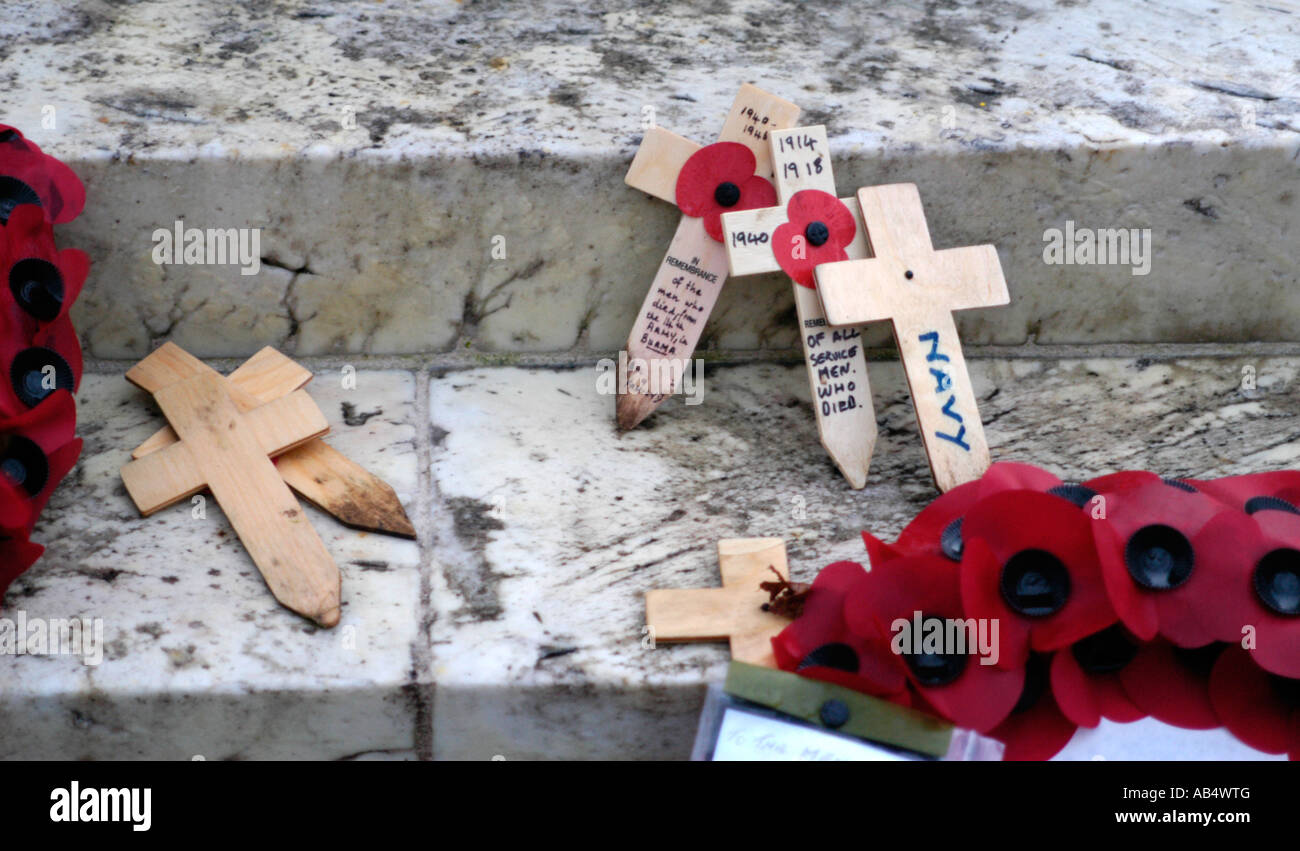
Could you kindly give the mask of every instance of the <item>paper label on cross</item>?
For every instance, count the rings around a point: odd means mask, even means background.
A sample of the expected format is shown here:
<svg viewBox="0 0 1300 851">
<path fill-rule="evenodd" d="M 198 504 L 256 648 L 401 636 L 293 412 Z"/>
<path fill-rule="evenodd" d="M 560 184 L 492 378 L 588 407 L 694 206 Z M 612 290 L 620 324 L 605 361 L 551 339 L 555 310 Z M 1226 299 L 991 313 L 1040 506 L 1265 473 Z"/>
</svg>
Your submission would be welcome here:
<svg viewBox="0 0 1300 851">
<path fill-rule="evenodd" d="M 200 374 L 160 389 L 154 396 L 180 440 L 124 466 L 120 472 L 129 494 L 143 513 L 149 513 L 207 487 L 212 494 L 279 602 L 327 627 L 336 625 L 340 616 L 340 575 L 336 565 L 268 456 L 313 439 L 328 431 L 328 424 L 305 391 L 301 390 L 242 415 L 231 400 L 224 379 L 215 374 Z"/>
<path fill-rule="evenodd" d="M 721 244 L 707 233 L 702 218 L 683 215 L 671 244 L 657 272 L 631 332 L 621 361 L 616 416 L 620 429 L 633 428 L 681 387 L 681 376 L 687 368 L 727 276 L 726 255 Z M 717 141 L 745 144 L 753 153 L 756 161 L 755 175 L 771 176 L 769 132 L 794 125 L 800 108 L 748 84 L 741 87 Z M 648 130 L 624 181 L 629 185 L 675 204 L 677 176 L 685 163 L 701 146 L 659 128 Z"/>
<path fill-rule="evenodd" d="M 860 327 L 851 326 L 834 327 L 829 324 L 815 290 L 792 280 L 792 287 L 814 410 L 821 441 L 829 456 L 853 488 L 864 487 L 877 437 L 877 429 Z M 790 200 L 800 191 L 815 190 L 834 196 L 836 191 L 825 128 L 819 125 L 775 132 L 770 135 L 774 173 L 780 207 L 723 214 L 724 244 L 732 275 L 745 275 L 782 270 L 774 252 L 784 250 L 802 258 L 807 250 L 808 234 L 798 228 L 788 229 Z M 867 257 L 867 245 L 855 199 L 841 199 L 855 220 L 857 231 L 843 250 L 849 259 Z M 783 239 L 797 241 L 794 245 L 776 245 L 778 231 L 792 230 Z M 804 230 L 814 227 L 815 222 L 808 222 Z"/>
<path fill-rule="evenodd" d="M 720 588 L 685 590 L 665 589 L 646 592 L 646 621 L 654 641 L 668 643 L 729 640 L 733 659 L 770 667 L 777 666 L 770 640 L 791 623 L 789 619 L 764 610 L 770 594 L 760 588 L 760 583 L 777 579 L 773 567 L 782 577 L 789 578 L 784 541 L 779 538 L 755 538 L 751 539 L 726 539 L 718 541 L 718 554 L 722 583 Z"/>
<path fill-rule="evenodd" d="M 857 195 L 873 257 L 821 265 L 816 268 L 817 287 L 828 321 L 837 324 L 891 320 L 935 484 L 943 491 L 980 477 L 990 464 L 989 451 L 952 313 L 959 310 L 1008 304 L 1009 296 L 995 247 L 989 244 L 934 251 L 916 186 L 909 183 L 860 188 Z"/>
</svg>

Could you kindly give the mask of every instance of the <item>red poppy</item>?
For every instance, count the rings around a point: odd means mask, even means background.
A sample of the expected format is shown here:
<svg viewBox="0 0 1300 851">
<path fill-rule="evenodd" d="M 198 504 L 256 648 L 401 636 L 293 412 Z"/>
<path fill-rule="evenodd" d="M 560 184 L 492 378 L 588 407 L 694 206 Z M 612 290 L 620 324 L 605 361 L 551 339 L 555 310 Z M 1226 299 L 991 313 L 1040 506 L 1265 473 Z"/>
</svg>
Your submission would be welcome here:
<svg viewBox="0 0 1300 851">
<path fill-rule="evenodd" d="M 831 682 L 876 696 L 897 696 L 905 692 L 906 681 L 889 656 L 888 647 L 882 642 L 864 640 L 847 629 L 844 619 L 844 603 L 847 593 L 866 572 L 860 564 L 845 561 L 829 565 L 819 572 L 806 598 L 801 615 L 771 641 L 778 667 L 815 679 Z"/>
<path fill-rule="evenodd" d="M 1061 711 L 1049 686 L 1050 657 L 1043 654 L 1032 654 L 1027 665 L 1023 691 L 1019 699 L 1005 720 L 989 732 L 989 736 L 1005 744 L 1004 761 L 1035 761 L 1051 759 L 1069 743 L 1078 726 Z"/>
<path fill-rule="evenodd" d="M 7 589 L 14 579 L 25 571 L 42 555 L 44 548 L 40 545 L 27 540 L 26 535 L 7 537 L 0 533 L 0 604 L 2 604 Z"/>
<path fill-rule="evenodd" d="M 18 336 L 30 340 L 40 327 L 67 315 L 67 311 L 80 293 L 89 269 L 89 259 L 85 253 L 76 249 L 56 250 L 52 234 L 38 207 L 26 205 L 15 209 L 6 226 L 0 226 L 0 269 L 3 273 L 0 292 L 0 336 Z"/>
<path fill-rule="evenodd" d="M 0 502 L 12 503 L 15 496 L 26 504 L 27 512 L 24 531 L 28 532 L 47 503 L 54 489 L 74 465 L 82 447 L 82 441 L 73 437 L 76 421 L 73 397 L 67 392 L 57 391 L 38 406 L 20 416 L 0 422 L 0 478 L 4 478 L 9 488 L 0 495 Z M 5 515 L 11 512 L 0 509 Z"/>
<path fill-rule="evenodd" d="M 1025 665 L 1029 650 L 1055 651 L 1111 625 L 1116 617 L 1107 596 L 1092 540 L 1088 515 L 1073 502 L 1051 494 L 1020 490 L 1002 492 L 981 500 L 963 520 L 964 553 L 960 569 L 962 597 L 968 617 L 996 619 L 1001 623 L 1002 651 L 999 666 Z"/>
<path fill-rule="evenodd" d="M 773 252 L 781 268 L 796 282 L 808 288 L 815 288 L 814 270 L 817 265 L 848 260 L 846 249 L 856 236 L 857 228 L 853 214 L 840 200 L 830 193 L 810 189 L 794 193 L 787 205 L 788 221 L 777 228 L 772 235 Z"/>
<path fill-rule="evenodd" d="M 1103 718 L 1122 723 L 1138 720 L 1147 714 L 1129 697 L 1118 674 L 1132 662 L 1140 647 L 1117 623 L 1055 653 L 1051 665 L 1050 678 L 1053 695 L 1060 710 L 1069 720 L 1082 727 L 1096 727 Z"/>
<path fill-rule="evenodd" d="M 1231 507 L 1252 514 L 1260 510 L 1282 510 L 1300 514 L 1300 471 L 1284 470 L 1227 477 L 1202 483 L 1200 489 Z"/>
<path fill-rule="evenodd" d="M 675 189 L 677 206 L 686 215 L 702 218 L 706 232 L 716 241 L 721 242 L 723 238 L 721 214 L 776 206 L 777 200 L 776 191 L 768 180 L 755 174 L 757 162 L 753 151 L 744 144 L 733 142 L 719 142 L 702 148 L 691 155 L 680 170 Z"/>
<path fill-rule="evenodd" d="M 927 706 L 956 724 L 982 733 L 1001 723 L 1016 703 L 1024 685 L 1024 668 L 1006 668 L 984 663 L 989 660 L 980 654 L 978 624 L 963 616 L 957 566 L 943 557 L 917 556 L 892 560 L 861 576 L 846 597 L 844 609 L 848 630 L 869 641 L 888 642 L 894 662 Z"/>
<path fill-rule="evenodd" d="M 1079 487 L 1066 485 L 1056 476 L 1031 465 L 1015 462 L 998 462 L 990 467 L 980 479 L 962 484 L 938 496 L 905 527 L 894 544 L 886 544 L 864 531 L 862 534 L 873 566 L 904 555 L 928 555 L 943 556 L 955 562 L 962 560 L 962 518 L 981 499 L 1006 490 L 1032 490 L 1063 495 L 1068 499 L 1076 495 L 1068 489 Z"/>
<path fill-rule="evenodd" d="M 1212 705 L 1209 688 L 1210 671 L 1225 645 L 1216 643 L 1197 648 L 1179 648 L 1160 638 L 1139 647 L 1133 660 L 1116 674 L 1126 693 L 1136 706 L 1159 721 L 1185 729 L 1214 729 L 1222 724 Z"/>
<path fill-rule="evenodd" d="M 7 475 L 0 475 L 0 538 L 29 529 L 34 521 L 31 511 L 29 495 Z"/>
<path fill-rule="evenodd" d="M 1300 681 L 1269 674 L 1254 663 L 1246 652 L 1237 646 L 1229 646 L 1219 657 L 1210 675 L 1210 699 L 1218 716 L 1229 731 L 1247 745 L 1263 752 L 1274 754 L 1289 753 L 1294 760 L 1300 755 Z"/>
<path fill-rule="evenodd" d="M 1167 616 L 1180 641 L 1194 647 L 1215 639 L 1208 626 L 1198 626 L 1194 618 L 1182 617 L 1181 612 L 1206 600 L 1199 592 L 1204 583 L 1215 583 L 1219 577 L 1212 565 L 1201 565 L 1192 542 L 1211 519 L 1225 511 L 1224 505 L 1185 481 L 1154 478 L 1128 488 L 1104 494 L 1104 515 L 1092 519 L 1093 534 L 1106 588 L 1115 611 L 1128 629 L 1143 641 L 1150 641 L 1160 630 L 1161 618 Z M 1212 532 L 1209 540 L 1219 540 Z"/>
<path fill-rule="evenodd" d="M 5 222 L 16 207 L 26 204 L 39 205 L 48 224 L 66 223 L 77 217 L 84 207 L 85 191 L 81 181 L 71 169 L 56 159 L 41 152 L 38 146 L 28 140 L 15 128 L 0 123 L 0 223 Z"/>
</svg>

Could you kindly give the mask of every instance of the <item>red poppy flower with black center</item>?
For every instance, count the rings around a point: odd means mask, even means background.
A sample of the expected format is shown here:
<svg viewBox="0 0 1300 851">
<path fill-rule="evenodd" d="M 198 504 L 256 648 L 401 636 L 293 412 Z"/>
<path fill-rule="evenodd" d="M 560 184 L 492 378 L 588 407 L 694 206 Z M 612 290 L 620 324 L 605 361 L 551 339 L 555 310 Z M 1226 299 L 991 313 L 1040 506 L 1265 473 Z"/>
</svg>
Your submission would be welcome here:
<svg viewBox="0 0 1300 851">
<path fill-rule="evenodd" d="M 959 563 L 962 555 L 962 517 L 981 499 L 1006 490 L 1031 490 L 1057 494 L 1077 503 L 1079 486 L 1065 484 L 1056 476 L 1032 465 L 1015 462 L 998 462 L 990 467 L 980 479 L 962 484 L 938 496 L 905 527 L 894 544 L 886 544 L 864 531 L 862 535 L 873 566 L 904 555 L 932 555 L 945 557 Z"/>
<path fill-rule="evenodd" d="M 985 733 L 1007 717 L 1023 689 L 1024 668 L 1008 669 L 985 663 L 997 648 L 997 638 L 990 625 L 982 625 L 963 616 L 957 566 L 940 556 L 903 557 L 880 565 L 859 578 L 845 599 L 845 621 L 850 631 L 869 641 L 887 642 L 895 662 L 926 705 L 959 726 Z"/>
<path fill-rule="evenodd" d="M 8 536 L 4 533 L 0 533 L 0 605 L 2 605 L 5 593 L 11 582 L 29 568 L 42 554 L 44 549 L 41 545 L 28 541 L 25 534 Z"/>
<path fill-rule="evenodd" d="M 989 736 L 1004 743 L 1003 761 L 1040 761 L 1052 758 L 1067 745 L 1077 730 L 1077 725 L 1065 716 L 1057 704 L 1049 684 L 1050 654 L 1034 654 L 1030 656 L 1025 669 L 1024 685 L 1019 699 L 1005 720 L 989 732 Z"/>
<path fill-rule="evenodd" d="M 1138 720 L 1147 714 L 1130 698 L 1122 684 L 1120 673 L 1135 659 L 1140 647 L 1121 625 L 1115 624 L 1054 653 L 1051 665 L 1050 678 L 1053 695 L 1060 710 L 1069 720 L 1082 727 L 1096 727 L 1103 718 L 1122 723 Z"/>
<path fill-rule="evenodd" d="M 675 190 L 677 206 L 685 215 L 702 218 L 707 233 L 716 241 L 723 241 L 721 218 L 722 213 L 770 207 L 777 204 L 776 191 L 768 180 L 755 174 L 757 163 L 754 153 L 744 144 L 733 142 L 719 142 L 704 147 L 692 154 L 679 172 Z"/>
<path fill-rule="evenodd" d="M 0 123 L 0 223 L 6 222 L 16 207 L 29 204 L 39 206 L 46 222 L 52 224 L 69 222 L 79 215 L 85 204 L 85 190 L 80 180 L 70 168 L 46 154 L 14 128 Z"/>
<path fill-rule="evenodd" d="M 1091 520 L 1105 586 L 1116 613 L 1130 631 L 1144 642 L 1152 639 L 1158 633 L 1183 646 L 1199 646 L 1216 639 L 1218 630 L 1207 620 L 1211 595 L 1202 592 L 1222 580 L 1222 573 L 1208 559 L 1198 558 L 1193 539 L 1201 546 L 1221 539 L 1212 529 L 1208 537 L 1196 538 L 1211 520 L 1227 510 L 1225 506 L 1187 481 L 1154 478 L 1126 489 L 1102 493 L 1104 514 Z"/>
<path fill-rule="evenodd" d="M 849 591 L 867 573 L 860 564 L 845 561 L 832 564 L 821 570 L 812 585 L 799 617 L 771 640 L 778 668 L 878 696 L 894 698 L 906 704 L 906 680 L 891 658 L 888 647 L 882 642 L 865 640 L 848 630 L 844 618 L 844 602 Z"/>
<path fill-rule="evenodd" d="M 772 237 L 774 254 L 781 268 L 800 285 L 815 289 L 814 269 L 818 264 L 848 260 L 846 249 L 856 236 L 857 228 L 854 218 L 848 207 L 832 194 L 810 189 L 798 192 L 790 198 L 787 207 L 788 221 L 777 228 Z"/>
<path fill-rule="evenodd" d="M 964 553 L 960 569 L 962 598 L 967 616 L 1000 621 L 1002 650 L 999 666 L 1024 666 L 1030 649 L 1043 652 L 1061 649 L 1114 623 L 1116 616 L 1107 597 L 1092 541 L 1089 517 L 1073 500 L 1052 494 L 1020 490 L 999 493 L 980 501 L 963 520 Z"/>
<path fill-rule="evenodd" d="M 1248 653 L 1237 646 L 1228 646 L 1218 658 L 1210 675 L 1210 698 L 1218 716 L 1229 731 L 1247 745 L 1263 752 L 1274 754 L 1288 753 L 1293 760 L 1300 759 L 1300 680 L 1276 676 L 1263 670 L 1252 661 Z"/>
<path fill-rule="evenodd" d="M 1272 509 L 1297 512 L 1300 507 L 1300 471 L 1284 470 L 1227 477 L 1203 482 L 1200 489 L 1231 507 L 1251 514 L 1264 509 Z"/>
<path fill-rule="evenodd" d="M 1223 725 L 1211 703 L 1209 677 L 1214 664 L 1226 645 L 1215 643 L 1196 648 L 1180 648 L 1161 638 L 1141 645 L 1133 659 L 1116 674 L 1127 695 L 1138 708 L 1161 722 L 1186 729 L 1212 729 Z"/>
<path fill-rule="evenodd" d="M 80 293 L 89 269 L 89 259 L 85 253 L 76 249 L 56 250 L 52 234 L 36 206 L 21 206 L 14 211 L 6 225 L 0 227 L 0 267 L 4 289 L 0 291 L 0 336 L 32 338 L 43 324 L 48 324 L 63 316 Z"/>
<path fill-rule="evenodd" d="M 47 503 L 55 487 L 73 467 L 82 447 L 82 441 L 73 437 L 76 421 L 73 397 L 67 392 L 57 391 L 38 406 L 22 415 L 0 422 L 0 478 L 4 479 L 8 489 L 0 494 L 0 501 L 10 503 L 15 496 L 25 504 L 27 517 L 22 531 L 28 532 Z M 9 511 L 0 509 L 0 513 L 8 515 Z"/>
</svg>

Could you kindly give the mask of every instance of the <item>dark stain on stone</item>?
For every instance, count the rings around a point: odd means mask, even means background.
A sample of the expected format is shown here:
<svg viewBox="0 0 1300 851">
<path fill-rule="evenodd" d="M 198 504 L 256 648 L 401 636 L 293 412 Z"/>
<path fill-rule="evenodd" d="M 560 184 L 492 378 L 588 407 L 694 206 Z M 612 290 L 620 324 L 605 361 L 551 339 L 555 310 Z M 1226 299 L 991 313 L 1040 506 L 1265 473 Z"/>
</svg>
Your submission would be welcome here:
<svg viewBox="0 0 1300 851">
<path fill-rule="evenodd" d="M 443 445 L 446 438 L 450 433 L 448 430 L 436 424 L 431 424 L 429 433 L 431 446 L 438 447 Z"/>
<path fill-rule="evenodd" d="M 352 560 L 350 563 L 367 571 L 387 572 L 391 569 L 388 561 L 376 560 Z"/>
<path fill-rule="evenodd" d="M 88 576 L 112 584 L 124 571 L 119 569 L 107 568 L 102 568 L 98 569 L 89 569 L 84 571 Z"/>
<path fill-rule="evenodd" d="M 1183 206 L 1203 216 L 1213 219 L 1218 219 L 1218 215 L 1216 209 L 1212 206 L 1206 204 L 1203 198 L 1192 198 L 1182 202 Z"/>
<path fill-rule="evenodd" d="M 492 506 L 480 500 L 466 497 L 454 497 L 446 500 L 446 508 L 451 512 L 453 532 L 469 557 L 464 560 L 448 560 L 444 568 L 444 576 L 451 589 L 464 602 L 463 611 L 474 621 L 499 620 L 504 612 L 498 591 L 498 585 L 505 575 L 496 571 L 485 555 L 486 548 L 491 539 L 491 533 L 505 528 L 504 524 L 494 515 Z"/>
<path fill-rule="evenodd" d="M 341 411 L 345 424 L 352 427 L 364 426 L 370 419 L 383 413 L 382 408 L 379 408 L 372 411 L 359 412 L 353 403 L 345 401 L 341 403 Z"/>
</svg>

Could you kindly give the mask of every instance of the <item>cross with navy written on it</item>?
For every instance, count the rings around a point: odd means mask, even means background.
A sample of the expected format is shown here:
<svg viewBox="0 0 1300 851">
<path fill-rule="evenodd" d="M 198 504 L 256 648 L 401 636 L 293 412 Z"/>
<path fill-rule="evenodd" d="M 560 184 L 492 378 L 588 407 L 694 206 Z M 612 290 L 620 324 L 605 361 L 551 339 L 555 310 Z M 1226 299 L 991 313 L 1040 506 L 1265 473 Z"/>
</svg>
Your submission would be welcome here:
<svg viewBox="0 0 1300 851">
<path fill-rule="evenodd" d="M 626 387 L 619 381 L 616 411 L 619 428 L 633 429 L 679 388 L 681 375 L 692 356 L 727 276 L 727 263 L 722 244 L 707 233 L 703 218 L 683 214 L 669 249 L 659 267 L 630 334 L 619 369 L 626 369 Z M 800 111 L 797 106 L 748 84 L 742 85 L 717 140 L 743 144 L 751 150 L 756 162 L 755 175 L 771 177 L 768 132 L 794 126 Z M 684 165 L 702 146 L 656 126 L 648 129 L 624 180 L 628 185 L 676 205 L 678 177 Z M 722 184 L 717 188 L 719 203 L 725 202 Z"/>
<path fill-rule="evenodd" d="M 987 244 L 934 251 L 918 191 L 913 183 L 859 188 L 857 195 L 872 254 L 872 258 L 822 264 L 815 269 L 818 290 L 828 321 L 835 325 L 891 320 L 934 481 L 942 492 L 979 477 L 990 465 L 989 451 L 952 311 L 1009 304 L 1009 295 L 995 247 Z"/>
<path fill-rule="evenodd" d="M 815 289 L 792 277 L 792 287 L 815 414 L 822 445 L 852 488 L 863 488 L 878 435 L 860 327 L 832 327 L 827 321 Z M 775 252 L 782 249 L 803 258 L 811 246 L 825 244 L 829 236 L 825 223 L 815 220 L 789 229 L 791 199 L 806 189 L 834 196 L 836 192 L 825 127 L 818 125 L 770 133 L 774 179 L 781 206 L 723 214 L 724 243 L 732 275 L 741 276 L 782 270 Z M 867 257 L 867 244 L 855 199 L 840 199 L 857 226 L 851 242 L 842 247 L 848 259 Z M 777 239 L 796 241 L 793 252 L 789 244 L 777 245 Z"/>
</svg>

